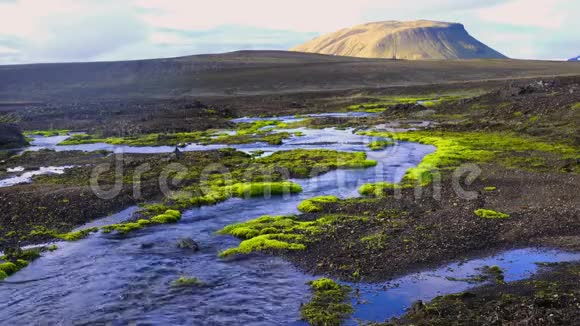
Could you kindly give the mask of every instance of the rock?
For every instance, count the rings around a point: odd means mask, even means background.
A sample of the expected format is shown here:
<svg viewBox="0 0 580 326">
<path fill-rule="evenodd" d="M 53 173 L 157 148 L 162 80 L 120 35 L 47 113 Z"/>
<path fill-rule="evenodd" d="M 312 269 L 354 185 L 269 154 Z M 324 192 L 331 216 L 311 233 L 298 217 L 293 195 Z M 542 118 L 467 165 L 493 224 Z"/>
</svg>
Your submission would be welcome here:
<svg viewBox="0 0 580 326">
<path fill-rule="evenodd" d="M 172 153 L 169 158 L 171 160 L 178 160 L 182 158 L 183 157 L 183 153 L 180 151 L 178 147 L 175 147 L 175 149 Z"/>
<path fill-rule="evenodd" d="M 189 249 L 195 252 L 198 251 L 199 251 L 199 246 L 197 242 L 190 238 L 182 238 L 184 239 L 180 239 L 177 244 L 177 247 L 181 249 Z"/>
<path fill-rule="evenodd" d="M 9 123 L 0 123 L 0 148 L 4 149 L 21 147 L 27 145 L 27 142 L 25 138 L 22 134 L 20 129 L 17 125 Z"/>
<path fill-rule="evenodd" d="M 143 249 L 149 249 L 153 247 L 154 245 L 154 243 L 150 243 L 148 242 L 146 243 L 141 243 L 140 248 Z"/>
<path fill-rule="evenodd" d="M 388 108 L 384 113 L 384 114 L 389 115 L 393 113 L 414 113 L 424 111 L 428 109 L 424 106 L 420 104 L 412 103 L 408 103 L 406 104 L 398 104 L 390 106 Z"/>
<path fill-rule="evenodd" d="M 422 301 L 420 300 L 418 300 L 413 303 L 409 309 L 409 311 L 411 314 L 415 314 L 419 313 L 424 309 L 424 305 Z"/>
</svg>

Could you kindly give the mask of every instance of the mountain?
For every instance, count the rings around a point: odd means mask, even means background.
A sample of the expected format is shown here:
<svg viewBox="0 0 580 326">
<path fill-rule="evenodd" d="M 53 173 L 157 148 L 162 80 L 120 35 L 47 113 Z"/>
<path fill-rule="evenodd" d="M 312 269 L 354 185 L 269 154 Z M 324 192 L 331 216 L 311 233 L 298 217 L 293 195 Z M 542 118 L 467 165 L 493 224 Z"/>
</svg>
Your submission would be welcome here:
<svg viewBox="0 0 580 326">
<path fill-rule="evenodd" d="M 3 106 L 11 106 L 15 103 L 46 102 L 61 102 L 142 99 L 165 99 L 211 97 L 226 97 L 279 94 L 371 88 L 464 82 L 483 80 L 497 80 L 572 74 L 580 74 L 580 65 L 573 62 L 512 60 L 479 60 L 415 61 L 361 58 L 282 51 L 242 51 L 230 53 L 132 61 L 12 65 L 0 65 L 0 116 Z"/>
<path fill-rule="evenodd" d="M 302 45 L 292 48 L 291 51 L 371 58 L 387 58 L 413 60 L 448 59 L 505 58 L 505 56 L 482 43 L 469 35 L 462 24 L 419 20 L 406 22 L 396 21 L 388 21 L 363 24 L 318 37 Z"/>
<path fill-rule="evenodd" d="M 569 59 L 568 61 L 580 61 L 580 54 L 579 56 Z"/>
</svg>

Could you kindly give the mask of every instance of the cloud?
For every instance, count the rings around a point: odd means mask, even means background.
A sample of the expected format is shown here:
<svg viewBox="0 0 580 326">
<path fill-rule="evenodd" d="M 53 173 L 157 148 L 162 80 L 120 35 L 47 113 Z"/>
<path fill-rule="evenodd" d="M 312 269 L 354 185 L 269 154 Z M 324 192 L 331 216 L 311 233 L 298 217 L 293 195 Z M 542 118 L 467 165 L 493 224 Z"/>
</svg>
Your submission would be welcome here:
<svg viewBox="0 0 580 326">
<path fill-rule="evenodd" d="M 485 21 L 520 26 L 528 26 L 552 29 L 557 29 L 562 27 L 566 20 L 568 15 L 572 15 L 576 16 L 577 11 L 568 12 L 572 8 L 567 5 L 573 5 L 572 1 L 562 0 L 554 0 L 550 1 L 542 0 L 518 0 L 483 9 L 479 11 L 478 16 Z"/>
<path fill-rule="evenodd" d="M 580 11 L 578 0 L 414 0 L 369 0 L 347 1 L 325 0 L 300 0 L 288 1 L 254 0 L 237 1 L 227 0 L 46 0 L 0 0 L 0 63 L 55 61 L 116 60 L 174 56 L 246 49 L 286 49 L 308 40 L 317 35 L 369 21 L 425 19 L 459 22 L 464 23 L 470 34 L 509 56 L 519 58 L 560 58 L 575 55 L 580 49 L 570 53 L 578 42 L 577 31 L 580 27 L 575 14 Z"/>
<path fill-rule="evenodd" d="M 0 46 L 9 47 L 18 50 L 21 54 L 16 62 L 61 61 L 69 61 L 90 60 L 100 55 L 146 38 L 148 34 L 148 26 L 133 12 L 134 8 L 119 1 L 105 0 L 101 1 L 81 0 L 52 0 L 40 2 L 29 0 L 23 0 L 13 3 L 0 3 L 0 19 L 2 26 L 0 38 Z M 0 60 L 7 62 L 5 58 Z"/>
<path fill-rule="evenodd" d="M 120 58 L 127 59 L 133 59 L 151 57 L 170 57 L 204 53 L 212 53 L 227 52 L 239 50 L 285 50 L 294 45 L 317 36 L 317 33 L 308 33 L 280 30 L 275 30 L 249 26 L 225 25 L 203 30 L 182 30 L 170 28 L 158 28 L 151 33 L 146 41 L 120 50 L 111 52 L 100 57 L 100 59 L 111 60 Z"/>
</svg>

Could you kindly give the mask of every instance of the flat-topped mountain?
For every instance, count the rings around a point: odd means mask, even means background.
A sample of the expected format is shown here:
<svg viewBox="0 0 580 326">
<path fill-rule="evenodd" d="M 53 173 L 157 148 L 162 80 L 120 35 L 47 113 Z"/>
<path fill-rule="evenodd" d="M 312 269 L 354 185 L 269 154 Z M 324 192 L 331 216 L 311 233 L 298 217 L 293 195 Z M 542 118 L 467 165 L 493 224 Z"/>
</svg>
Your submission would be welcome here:
<svg viewBox="0 0 580 326">
<path fill-rule="evenodd" d="M 462 24 L 421 20 L 404 22 L 398 21 L 388 21 L 363 24 L 318 37 L 306 43 L 290 49 L 294 51 L 346 56 L 373 58 L 387 58 L 413 60 L 448 59 L 505 58 L 505 56 L 470 36 Z"/>
</svg>

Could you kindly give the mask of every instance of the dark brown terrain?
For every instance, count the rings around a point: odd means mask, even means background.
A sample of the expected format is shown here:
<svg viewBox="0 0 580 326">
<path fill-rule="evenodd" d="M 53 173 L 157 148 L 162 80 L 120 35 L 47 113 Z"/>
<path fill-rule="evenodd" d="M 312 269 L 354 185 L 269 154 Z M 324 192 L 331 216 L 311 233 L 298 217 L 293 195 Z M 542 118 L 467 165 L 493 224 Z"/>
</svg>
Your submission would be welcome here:
<svg viewBox="0 0 580 326">
<path fill-rule="evenodd" d="M 428 186 L 418 198 L 412 189 L 405 189 L 399 198 L 390 193 L 377 198 L 352 199 L 325 205 L 323 212 L 304 214 L 301 218 L 311 221 L 325 214 L 354 215 L 365 219 L 339 220 L 323 233 L 310 240 L 305 250 L 280 253 L 304 270 L 346 280 L 378 281 L 413 271 L 504 249 L 537 246 L 580 251 L 580 152 L 562 155 L 560 149 L 578 149 L 580 145 L 580 67 L 577 63 L 509 60 L 425 61 L 365 59 L 282 52 L 238 52 L 228 54 L 123 62 L 0 66 L 0 116 L 25 130 L 56 129 L 84 130 L 104 136 L 111 136 L 203 130 L 230 127 L 232 117 L 346 111 L 367 105 L 380 105 L 385 99 L 399 96 L 436 98 L 451 94 L 450 99 L 426 106 L 415 103 L 389 104 L 379 116 L 367 118 L 324 118 L 311 121 L 309 127 L 340 126 L 367 129 L 396 122 L 406 127 L 419 120 L 437 122 L 423 132 L 433 135 L 476 135 L 478 140 L 499 135 L 544 143 L 550 150 L 498 148 L 486 142 L 477 149 L 495 152 L 493 161 L 470 160 L 481 167 L 483 174 L 464 187 L 477 193 L 477 199 L 461 199 L 452 189 L 450 177 L 454 165 L 441 167 L 441 200 L 434 199 Z M 249 160 L 249 156 L 234 152 L 191 152 L 178 159 L 167 154 L 129 154 L 122 159 L 129 173 L 140 163 L 149 163 L 155 168 L 144 181 L 141 199 L 132 196 L 133 182 L 127 179 L 115 200 L 100 200 L 90 189 L 87 182 L 91 167 L 85 164 L 113 163 L 114 157 L 106 152 L 87 153 L 42 151 L 11 157 L 0 163 L 1 170 L 18 165 L 28 169 L 66 162 L 82 165 L 62 175 L 39 176 L 30 184 L 0 189 L 0 234 L 23 244 L 45 241 L 29 236 L 38 226 L 66 232 L 83 223 L 138 203 L 161 199 L 156 181 L 162 164 L 174 160 L 196 169 L 227 158 L 233 162 Z M 505 294 L 522 294 L 492 321 L 482 320 L 481 325 L 515 324 L 528 318 L 531 325 L 542 325 L 552 313 L 562 314 L 553 324 L 577 320 L 577 288 L 570 299 L 565 287 L 578 281 L 576 268 L 547 272 L 539 280 L 564 280 L 554 291 L 567 299 L 549 301 L 550 307 L 535 308 L 534 293 L 526 283 L 513 284 Z M 470 316 L 497 310 L 495 288 L 477 290 L 476 299 L 460 297 L 462 305 L 444 304 L 440 310 L 421 307 L 394 323 L 447 325 L 451 321 L 468 326 Z M 473 214 L 480 207 L 510 214 L 507 219 L 482 219 Z M 361 242 L 361 237 L 378 234 L 380 241 L 373 247 Z M 105 175 L 105 184 L 113 185 L 112 172 Z M 8 132 L 5 139 L 21 139 L 15 132 Z M 519 304 L 535 309 L 528 313 Z"/>
</svg>

